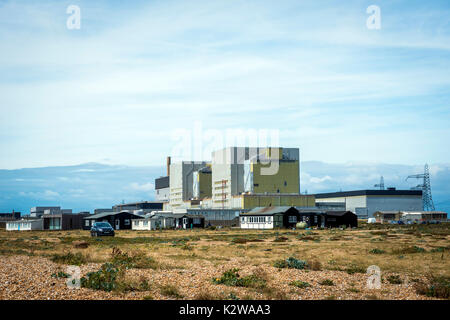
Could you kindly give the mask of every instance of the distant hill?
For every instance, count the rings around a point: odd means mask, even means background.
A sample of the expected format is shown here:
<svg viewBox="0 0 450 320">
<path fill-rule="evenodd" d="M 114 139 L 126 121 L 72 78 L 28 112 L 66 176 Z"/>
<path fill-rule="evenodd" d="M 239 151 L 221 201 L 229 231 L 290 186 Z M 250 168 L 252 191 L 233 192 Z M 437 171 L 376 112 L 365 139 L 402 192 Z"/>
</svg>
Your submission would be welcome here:
<svg viewBox="0 0 450 320">
<path fill-rule="evenodd" d="M 71 209 L 75 212 L 88 210 L 92 211 L 96 208 L 108 208 L 123 201 L 128 202 L 154 199 L 154 179 L 165 174 L 165 168 L 161 166 L 133 167 L 127 166 L 116 166 L 93 163 L 88 163 L 75 166 L 32 168 L 13 170 L 0 170 L 0 212 L 14 210 L 28 213 L 30 208 L 34 206 L 56 205 Z M 316 161 L 301 162 L 301 190 L 303 194 L 307 190 L 308 194 L 343 190 L 362 189 L 373 189 L 373 185 L 379 182 L 380 175 L 384 176 L 386 188 L 392 186 L 398 189 L 407 189 L 419 183 L 415 181 L 405 182 L 406 176 L 424 171 L 422 166 L 356 163 L 333 164 Z M 450 211 L 450 164 L 436 164 L 430 166 L 433 197 L 437 210 Z"/>
</svg>

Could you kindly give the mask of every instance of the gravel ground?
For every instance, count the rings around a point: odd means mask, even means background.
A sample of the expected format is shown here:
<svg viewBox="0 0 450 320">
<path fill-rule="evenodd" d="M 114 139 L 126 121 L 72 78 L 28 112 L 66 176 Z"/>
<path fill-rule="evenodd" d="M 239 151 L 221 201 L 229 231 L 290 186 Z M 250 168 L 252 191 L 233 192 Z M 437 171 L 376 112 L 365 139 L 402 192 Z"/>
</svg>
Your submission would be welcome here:
<svg viewBox="0 0 450 320">
<path fill-rule="evenodd" d="M 0 299 L 22 300 L 42 299 L 47 300 L 72 299 L 76 300 L 95 299 L 141 299 L 145 297 L 155 299 L 174 299 L 161 294 L 161 286 L 172 285 L 177 288 L 183 299 L 192 299 L 209 297 L 226 298 L 232 293 L 242 299 L 263 299 L 269 297 L 259 290 L 212 284 L 211 278 L 218 277 L 225 271 L 232 268 L 239 268 L 242 276 L 253 273 L 265 275 L 272 293 L 269 298 L 278 299 L 282 297 L 289 299 L 323 299 L 331 297 L 335 299 L 371 299 L 375 298 L 400 300 L 409 299 L 429 299 L 415 293 L 411 283 L 396 285 L 383 283 L 380 290 L 371 290 L 366 288 L 367 275 L 357 273 L 352 275 L 339 271 L 308 271 L 292 269 L 279 269 L 269 266 L 250 266 L 244 257 L 234 258 L 219 265 L 206 261 L 183 261 L 183 268 L 158 270 L 146 269 L 132 269 L 127 271 L 127 277 L 133 279 L 147 278 L 151 290 L 142 292 L 110 293 L 82 288 L 78 290 L 66 288 L 65 279 L 52 278 L 52 274 L 65 270 L 65 266 L 56 264 L 43 257 L 29 256 L 0 256 Z M 301 289 L 288 285 L 293 280 L 305 281 L 311 284 L 310 288 Z M 82 275 L 99 269 L 100 264 L 90 264 L 81 266 Z M 318 283 L 325 279 L 332 279 L 335 286 L 323 286 Z M 349 288 L 355 288 L 360 292 L 350 292 Z"/>
</svg>

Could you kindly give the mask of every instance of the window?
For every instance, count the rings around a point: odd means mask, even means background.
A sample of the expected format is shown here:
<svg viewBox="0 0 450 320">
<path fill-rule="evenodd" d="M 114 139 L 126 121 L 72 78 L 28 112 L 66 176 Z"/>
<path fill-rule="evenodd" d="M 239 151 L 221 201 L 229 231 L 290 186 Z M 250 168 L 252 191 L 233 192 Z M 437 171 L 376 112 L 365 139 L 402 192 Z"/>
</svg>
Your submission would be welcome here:
<svg viewBox="0 0 450 320">
<path fill-rule="evenodd" d="M 144 220 L 146 221 L 143 221 L 143 226 L 146 227 L 148 226 L 148 221 Z"/>
<path fill-rule="evenodd" d="M 201 219 L 199 218 L 194 218 L 193 220 L 193 224 L 197 224 L 197 225 L 201 224 Z"/>
<path fill-rule="evenodd" d="M 90 226 L 90 220 L 85 220 L 85 226 Z"/>
<path fill-rule="evenodd" d="M 245 217 L 241 217 L 241 222 L 244 223 L 245 221 Z"/>
<path fill-rule="evenodd" d="M 297 216 L 289 216 L 288 219 L 289 223 L 296 223 L 297 221 Z"/>
<path fill-rule="evenodd" d="M 125 219 L 124 222 L 125 225 L 130 225 L 130 219 Z"/>
</svg>

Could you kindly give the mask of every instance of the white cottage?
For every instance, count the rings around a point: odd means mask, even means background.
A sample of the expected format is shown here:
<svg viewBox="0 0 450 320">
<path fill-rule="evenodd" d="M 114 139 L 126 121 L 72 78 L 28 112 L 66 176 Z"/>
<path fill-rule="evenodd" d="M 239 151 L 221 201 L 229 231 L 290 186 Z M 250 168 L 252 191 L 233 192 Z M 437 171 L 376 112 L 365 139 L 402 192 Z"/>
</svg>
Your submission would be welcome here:
<svg viewBox="0 0 450 320">
<path fill-rule="evenodd" d="M 143 219 L 133 219 L 132 222 L 132 229 L 135 230 L 154 230 L 172 228 L 174 225 L 174 218 L 169 215 L 152 215 L 154 216 L 147 217 Z"/>
<path fill-rule="evenodd" d="M 269 229 L 280 228 L 287 227 L 285 228 L 295 227 L 296 223 L 300 220 L 300 216 L 299 212 L 295 207 L 283 206 L 276 206 L 272 207 L 258 207 L 246 213 L 240 213 L 240 225 L 241 229 Z"/>
<path fill-rule="evenodd" d="M 20 220 L 10 221 L 6 222 L 6 230 L 9 231 L 26 231 L 39 230 L 43 230 L 43 220 L 41 219 L 37 219 L 35 220 Z"/>
</svg>

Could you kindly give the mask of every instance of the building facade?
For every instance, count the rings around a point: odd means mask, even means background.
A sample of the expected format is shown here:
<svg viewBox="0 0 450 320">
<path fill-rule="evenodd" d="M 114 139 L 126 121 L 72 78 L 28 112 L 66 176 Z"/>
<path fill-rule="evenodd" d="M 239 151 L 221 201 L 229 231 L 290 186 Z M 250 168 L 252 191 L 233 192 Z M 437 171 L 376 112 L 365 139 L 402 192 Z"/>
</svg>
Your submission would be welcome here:
<svg viewBox="0 0 450 320">
<path fill-rule="evenodd" d="M 163 202 L 169 202 L 170 191 L 169 184 L 169 176 L 166 176 L 155 179 L 155 197 L 156 201 Z"/>
<path fill-rule="evenodd" d="M 298 195 L 300 194 L 299 163 L 299 148 L 278 148 L 268 147 L 262 148 L 240 147 L 229 147 L 212 152 L 212 194 L 211 199 L 213 208 L 230 208 L 234 207 L 232 197 L 240 195 L 244 193 L 251 194 L 265 194 L 269 193 Z"/>
<path fill-rule="evenodd" d="M 333 203 L 337 203 L 339 202 L 345 204 L 345 210 L 354 212 L 359 218 L 372 218 L 377 211 L 418 211 L 422 210 L 422 190 L 401 190 L 389 189 L 387 190 L 361 190 L 342 192 L 315 194 L 315 199 L 316 203 L 323 205 L 328 202 Z"/>
<path fill-rule="evenodd" d="M 170 163 L 169 187 L 170 185 L 169 203 L 171 208 L 179 208 L 184 206 L 184 201 L 187 201 L 193 198 L 194 172 L 198 171 L 208 166 L 208 162 L 203 162 L 184 161 L 177 163 Z"/>
</svg>

